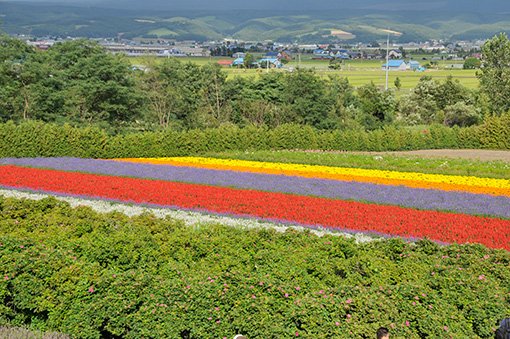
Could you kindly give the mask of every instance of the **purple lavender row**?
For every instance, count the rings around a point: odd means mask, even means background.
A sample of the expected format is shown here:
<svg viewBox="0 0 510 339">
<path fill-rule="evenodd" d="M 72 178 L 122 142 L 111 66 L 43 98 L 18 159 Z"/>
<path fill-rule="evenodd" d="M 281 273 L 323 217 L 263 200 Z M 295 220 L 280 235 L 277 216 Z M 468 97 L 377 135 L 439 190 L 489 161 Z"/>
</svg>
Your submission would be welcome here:
<svg viewBox="0 0 510 339">
<path fill-rule="evenodd" d="M 450 211 L 468 214 L 497 216 L 510 219 L 510 197 L 415 188 L 374 184 L 288 176 L 205 169 L 200 168 L 145 164 L 103 160 L 68 158 L 5 158 L 0 160 L 0 165 L 7 164 L 67 171 L 73 171 L 108 175 L 155 179 L 168 181 L 181 182 L 227 187 L 313 196 L 317 196 L 336 199 L 361 201 L 389 205 L 395 205 L 426 210 L 437 210 Z"/>
</svg>

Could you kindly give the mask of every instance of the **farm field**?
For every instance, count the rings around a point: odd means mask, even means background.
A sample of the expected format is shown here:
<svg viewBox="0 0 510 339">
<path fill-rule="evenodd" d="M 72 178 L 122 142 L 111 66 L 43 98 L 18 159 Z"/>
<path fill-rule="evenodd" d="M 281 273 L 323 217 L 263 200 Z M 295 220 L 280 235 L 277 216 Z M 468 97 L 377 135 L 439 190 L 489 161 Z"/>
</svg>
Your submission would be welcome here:
<svg viewBox="0 0 510 339">
<path fill-rule="evenodd" d="M 99 159 L 67 158 L 0 158 L 0 277 L 0 298 L 5 298 L 0 313 L 0 325 L 31 325 L 32 330 L 53 331 L 89 338 L 109 336 L 134 337 L 212 337 L 230 338 L 239 332 L 254 337 L 359 337 L 386 325 L 395 337 L 418 338 L 425 333 L 435 337 L 490 337 L 497 321 L 510 312 L 507 300 L 510 256 L 510 162 L 457 159 L 422 159 L 415 156 L 375 155 L 314 152 L 228 152 L 199 157 Z"/>
<path fill-rule="evenodd" d="M 427 238 L 444 243 L 478 242 L 490 247 L 510 250 L 509 232 L 510 220 L 510 181 L 506 178 L 477 177 L 472 175 L 457 175 L 349 167 L 197 157 L 180 157 L 176 158 L 140 158 L 113 160 L 102 160 L 67 158 L 42 158 L 2 159 L 0 169 L 0 187 L 75 196 L 181 209 L 267 221 L 274 221 L 301 225 L 306 227 L 409 238 Z M 483 166 L 472 166 L 483 172 Z"/>
<path fill-rule="evenodd" d="M 381 68 L 385 61 L 357 60 L 352 60 L 344 62 L 342 66 L 342 70 L 330 70 L 328 67 L 328 61 L 314 60 L 303 60 L 300 62 L 293 60 L 284 69 L 278 70 L 268 70 L 271 72 L 286 72 L 290 69 L 298 67 L 309 68 L 315 69 L 320 76 L 337 75 L 347 77 L 353 86 L 358 87 L 373 82 L 379 86 L 385 86 L 385 73 Z M 399 71 L 390 72 L 389 81 L 389 87 L 394 88 L 395 79 L 399 76 L 402 86 L 399 93 L 402 94 L 415 87 L 421 77 L 425 75 L 430 76 L 438 80 L 443 80 L 450 76 L 460 81 L 460 83 L 469 88 L 476 89 L 479 85 L 479 81 L 476 75 L 476 70 L 448 69 L 442 67 L 446 67 L 446 61 L 439 63 L 439 69 L 431 69 L 424 72 L 415 72 L 411 71 L 397 72 Z M 259 76 L 268 71 L 260 69 L 256 70 L 251 70 L 232 68 L 223 68 L 230 79 L 237 76 L 244 77 L 248 77 Z M 191 62 L 201 65 L 205 65 L 209 63 L 216 63 L 220 60 L 231 59 L 224 57 L 216 57 L 212 58 L 198 57 L 191 57 L 187 58 L 178 58 L 184 62 Z M 139 58 L 129 58 L 130 62 L 139 65 L 149 65 L 155 63 L 161 62 L 163 58 L 147 57 L 141 57 Z"/>
</svg>

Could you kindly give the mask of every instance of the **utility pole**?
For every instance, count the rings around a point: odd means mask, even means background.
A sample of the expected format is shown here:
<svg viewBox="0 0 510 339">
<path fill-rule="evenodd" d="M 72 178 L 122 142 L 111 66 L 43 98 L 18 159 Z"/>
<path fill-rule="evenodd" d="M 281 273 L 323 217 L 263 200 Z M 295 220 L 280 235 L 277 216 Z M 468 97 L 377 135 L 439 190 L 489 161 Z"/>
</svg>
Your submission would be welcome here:
<svg viewBox="0 0 510 339">
<path fill-rule="evenodd" d="M 387 92 L 388 88 L 389 70 L 389 40 L 390 34 L 388 29 L 387 43 L 386 66 L 386 76 L 385 89 Z"/>
</svg>

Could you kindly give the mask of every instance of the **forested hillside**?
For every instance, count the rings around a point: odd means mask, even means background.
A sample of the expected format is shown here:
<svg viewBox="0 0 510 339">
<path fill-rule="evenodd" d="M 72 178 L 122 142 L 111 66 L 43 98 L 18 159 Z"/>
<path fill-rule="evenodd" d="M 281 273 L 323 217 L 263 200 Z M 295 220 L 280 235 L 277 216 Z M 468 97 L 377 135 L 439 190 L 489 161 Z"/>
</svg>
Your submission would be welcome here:
<svg viewBox="0 0 510 339">
<path fill-rule="evenodd" d="M 186 3 L 187 9 L 181 3 L 173 6 L 161 1 L 144 2 L 142 8 L 138 3 L 129 1 L 104 3 L 78 1 L 61 3 L 0 1 L 1 28 L 10 34 L 31 34 L 36 36 L 115 37 L 120 33 L 127 38 L 161 35 L 157 32 L 168 32 L 163 37 L 184 40 L 205 40 L 229 37 L 247 40 L 269 40 L 313 43 L 338 41 L 339 37 L 331 36 L 332 30 L 340 30 L 350 33 L 350 42 L 359 41 L 368 42 L 386 37 L 381 30 L 389 27 L 404 34 L 397 39 L 402 42 L 434 39 L 484 39 L 502 31 L 510 32 L 510 22 L 507 15 L 510 5 L 505 2 L 463 2 L 462 8 L 454 7 L 453 1 L 433 2 L 428 6 L 400 1 L 386 2 L 385 6 L 369 1 L 329 8 L 326 3 L 304 3 L 300 4 L 263 6 L 259 3 L 251 10 L 245 5 L 228 6 L 227 2 L 205 5 L 199 0 Z"/>
</svg>

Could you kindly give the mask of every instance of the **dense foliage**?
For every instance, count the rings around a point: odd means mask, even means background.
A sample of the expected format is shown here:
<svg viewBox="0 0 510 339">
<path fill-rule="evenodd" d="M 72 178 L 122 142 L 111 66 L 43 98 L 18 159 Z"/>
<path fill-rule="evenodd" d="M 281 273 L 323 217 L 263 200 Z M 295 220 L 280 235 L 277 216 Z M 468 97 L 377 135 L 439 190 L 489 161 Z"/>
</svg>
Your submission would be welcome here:
<svg viewBox="0 0 510 339">
<path fill-rule="evenodd" d="M 492 111 L 497 115 L 510 110 L 510 99 L 507 94 L 510 90 L 510 85 L 508 80 L 510 77 L 510 41 L 506 34 L 501 33 L 500 35 L 496 36 L 485 44 L 482 49 L 484 56 L 481 69 L 479 76 L 481 85 L 482 92 L 488 96 L 489 100 L 489 105 Z"/>
<path fill-rule="evenodd" d="M 0 125 L 0 157 L 68 156 L 90 158 L 149 157 L 180 156 L 232 150 L 253 150 L 308 149 L 354 151 L 381 151 L 456 148 L 510 149 L 509 136 L 510 114 L 488 119 L 482 125 L 466 128 L 448 128 L 437 124 L 425 129 L 414 129 L 387 127 L 379 130 L 368 132 L 355 130 L 345 131 L 322 131 L 293 124 L 282 125 L 273 129 L 251 126 L 240 128 L 234 125 L 226 125 L 216 128 L 199 130 L 179 131 L 168 129 L 161 131 L 111 135 L 103 130 L 93 127 L 79 128 L 66 125 L 49 124 L 31 121 L 17 124 L 11 122 Z"/>
<path fill-rule="evenodd" d="M 177 221 L 157 219 L 149 215 L 131 218 L 118 214 L 100 215 L 85 207 L 72 209 L 65 203 L 50 199 L 39 201 L 24 201 L 0 198 L 0 276 L 0 325 L 29 326 L 34 329 L 53 330 L 84 338 L 114 337 L 231 337 L 238 332 L 254 337 L 291 336 L 330 337 L 371 337 L 379 326 L 388 326 L 397 337 L 491 337 L 497 321 L 510 312 L 507 299 L 510 292 L 509 252 L 489 250 L 480 246 L 440 246 L 429 241 L 411 244 L 395 239 L 356 245 L 353 240 L 332 236 L 317 237 L 310 234 L 291 231 L 282 234 L 266 230 L 241 230 L 212 225 L 189 228 Z"/>
<path fill-rule="evenodd" d="M 227 80 L 227 75 L 218 65 L 210 64 L 202 66 L 173 59 L 167 59 L 144 68 L 130 66 L 125 58 L 109 54 L 94 42 L 81 40 L 56 44 L 46 52 L 36 51 L 20 41 L 6 37 L 0 37 L 0 122 L 36 119 L 47 122 L 68 123 L 76 125 L 98 125 L 116 130 L 130 127 L 138 130 L 212 128 L 229 122 L 241 127 L 252 125 L 273 128 L 289 123 L 300 124 L 328 130 L 373 130 L 393 124 L 408 125 L 439 123 L 451 126 L 469 126 L 477 123 L 491 112 L 485 94 L 469 90 L 451 78 L 441 82 L 425 76 L 410 94 L 398 99 L 393 91 L 385 91 L 371 83 L 355 89 L 346 79 L 337 75 L 322 77 L 313 70 L 298 69 L 291 72 L 272 72 L 254 77 L 237 77 Z"/>
<path fill-rule="evenodd" d="M 140 113 L 141 101 L 136 89 L 130 66 L 126 61 L 107 53 L 97 44 L 84 41 L 74 41 L 56 45 L 47 52 L 39 53 L 17 40 L 4 37 L 0 39 L 1 52 L 0 57 L 0 118 L 16 120 L 38 119 L 43 121 L 91 123 L 103 122 L 109 124 L 130 121 Z"/>
</svg>

